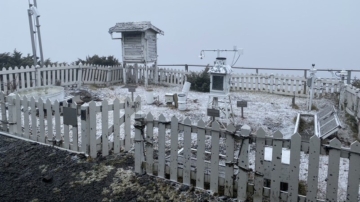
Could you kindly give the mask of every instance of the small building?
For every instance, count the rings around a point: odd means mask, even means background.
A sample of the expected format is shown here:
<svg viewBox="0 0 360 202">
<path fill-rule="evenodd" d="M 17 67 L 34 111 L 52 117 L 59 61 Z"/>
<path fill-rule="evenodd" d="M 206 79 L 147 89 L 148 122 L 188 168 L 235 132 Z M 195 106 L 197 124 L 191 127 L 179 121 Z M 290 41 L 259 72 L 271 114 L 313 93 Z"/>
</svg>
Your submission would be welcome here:
<svg viewBox="0 0 360 202">
<path fill-rule="evenodd" d="M 122 43 L 122 58 L 124 63 L 143 63 L 156 62 L 157 58 L 157 34 L 163 35 L 164 33 L 163 31 L 153 25 L 148 21 L 144 21 L 140 22 L 128 22 L 116 23 L 116 25 L 108 30 L 113 39 L 121 39 Z M 114 38 L 112 33 L 121 33 L 121 38 Z"/>
<path fill-rule="evenodd" d="M 230 91 L 230 87 L 231 75 L 232 71 L 231 66 L 226 64 L 226 58 L 224 57 L 217 57 L 214 66 L 210 68 L 208 72 L 210 75 L 210 92 L 211 94 L 222 95 L 228 95 Z"/>
</svg>

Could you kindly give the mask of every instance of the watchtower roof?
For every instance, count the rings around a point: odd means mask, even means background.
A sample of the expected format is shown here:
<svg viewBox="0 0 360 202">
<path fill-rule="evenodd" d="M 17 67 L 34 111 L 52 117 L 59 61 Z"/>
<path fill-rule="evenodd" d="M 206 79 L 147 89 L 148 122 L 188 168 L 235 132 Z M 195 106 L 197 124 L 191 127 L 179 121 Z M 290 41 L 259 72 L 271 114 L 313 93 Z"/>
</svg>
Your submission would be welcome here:
<svg viewBox="0 0 360 202">
<path fill-rule="evenodd" d="M 142 32 L 147 30 L 150 29 L 151 29 L 157 33 L 164 35 L 164 32 L 158 28 L 151 24 L 151 22 L 147 21 L 143 21 L 139 22 L 128 22 L 116 23 L 116 25 L 115 26 L 110 28 L 109 31 L 110 34 L 114 32 L 125 32 L 140 31 Z"/>
</svg>

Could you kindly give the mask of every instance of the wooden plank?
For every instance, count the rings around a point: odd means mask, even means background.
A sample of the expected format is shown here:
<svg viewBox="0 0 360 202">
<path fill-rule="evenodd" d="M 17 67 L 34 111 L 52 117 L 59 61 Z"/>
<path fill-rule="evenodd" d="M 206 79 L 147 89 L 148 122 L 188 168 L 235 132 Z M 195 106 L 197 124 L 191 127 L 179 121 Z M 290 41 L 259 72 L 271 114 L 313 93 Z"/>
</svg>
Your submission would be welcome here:
<svg viewBox="0 0 360 202">
<path fill-rule="evenodd" d="M 124 124 L 125 130 L 125 147 L 125 151 L 129 151 L 130 150 L 132 145 L 131 144 L 130 139 L 131 141 L 131 114 L 132 108 L 131 110 L 132 102 L 131 100 L 128 96 L 125 101 L 125 126 Z"/>
<path fill-rule="evenodd" d="M 53 104 L 54 109 L 55 113 L 54 112 L 55 122 L 55 127 L 56 141 L 60 141 L 62 140 L 60 126 L 61 122 L 60 124 L 60 115 L 59 106 L 59 102 L 56 100 Z"/>
<path fill-rule="evenodd" d="M 21 73 L 20 74 L 20 81 L 19 85 L 20 83 L 20 88 L 18 89 L 24 89 L 25 88 L 25 84 L 26 80 L 24 75 L 25 75 L 24 71 L 24 67 L 22 65 L 20 68 Z"/>
<path fill-rule="evenodd" d="M 349 158 L 349 169 L 348 176 L 347 195 L 347 201 L 349 202 L 356 201 L 358 200 L 358 196 L 360 179 L 359 172 L 360 174 L 360 144 L 357 140 L 351 144 L 351 150 L 352 152 Z"/>
<path fill-rule="evenodd" d="M 146 144 L 146 170 L 147 174 L 153 175 L 153 146 L 154 148 L 153 141 L 153 115 L 150 113 L 148 113 L 146 118 L 147 122 L 146 129 L 146 142 L 148 142 L 148 144 Z M 173 180 L 173 178 L 171 178 L 171 172 L 170 174 L 170 179 Z M 177 181 L 177 178 L 174 180 Z"/>
<path fill-rule="evenodd" d="M 47 140 L 53 139 L 53 127 L 52 116 L 53 118 L 52 111 L 53 113 L 51 101 L 48 98 L 46 101 L 46 108 L 45 106 L 47 114 L 46 120 L 47 118 Z"/>
<path fill-rule="evenodd" d="M 72 140 L 73 138 L 72 145 L 72 149 L 73 151 L 77 151 L 79 150 L 78 139 L 78 124 L 74 126 L 72 126 Z M 77 109 L 77 107 L 75 103 L 73 102 L 71 105 L 71 107 Z"/>
<path fill-rule="evenodd" d="M 254 202 L 262 202 L 263 198 L 264 172 L 264 154 L 265 138 L 266 132 L 261 128 L 260 127 L 257 131 L 256 135 L 258 138 L 256 142 L 255 168 L 254 187 L 255 192 L 254 193 L 254 197 L 253 195 Z"/>
<path fill-rule="evenodd" d="M 140 131 L 144 129 L 135 127 L 135 140 L 136 140 L 134 144 L 135 144 L 135 172 L 141 174 L 142 174 L 144 170 L 142 164 L 142 163 L 144 159 L 144 145 L 142 131 Z"/>
<path fill-rule="evenodd" d="M 319 138 L 315 135 L 310 138 L 309 155 L 308 175 L 307 182 L 308 187 L 307 191 L 306 198 L 309 201 L 316 201 L 317 196 L 318 184 L 319 163 L 320 151 L 320 147 L 321 143 Z"/>
<path fill-rule="evenodd" d="M 61 77 L 60 75 L 61 81 L 61 85 L 65 85 L 65 78 L 64 80 L 65 76 L 64 73 L 64 69 L 61 69 L 60 71 L 61 73 Z"/>
<path fill-rule="evenodd" d="M 239 149 L 240 154 L 238 156 L 238 167 L 240 168 L 238 172 L 237 181 L 238 186 L 237 191 L 237 197 L 238 201 L 245 201 L 247 198 L 247 184 L 248 180 L 249 162 L 248 158 L 249 148 L 249 139 L 245 138 L 241 140 L 240 145 L 241 145 Z"/>
<path fill-rule="evenodd" d="M 2 79 L 3 77 L 3 84 L 4 92 L 5 94 L 9 94 L 8 89 L 9 91 L 8 86 L 8 78 L 7 80 L 8 75 L 7 74 L 3 75 Z"/>
<path fill-rule="evenodd" d="M 233 187 L 234 181 L 233 179 L 234 175 L 234 150 L 235 142 L 233 137 L 232 134 L 228 134 L 226 137 L 226 163 L 229 163 L 226 165 L 225 172 L 225 190 L 224 195 L 226 196 L 233 197 L 233 193 L 234 185 Z M 235 127 L 231 124 L 230 124 L 227 126 L 227 130 L 230 131 L 236 131 Z"/>
<path fill-rule="evenodd" d="M 301 140 L 301 136 L 297 133 L 291 137 L 291 144 L 290 159 L 290 163 L 289 168 L 290 166 L 290 171 L 289 175 L 291 180 L 289 181 L 288 186 L 289 186 L 288 191 L 288 201 L 296 202 L 298 201 L 298 197 L 299 177 L 300 157 Z"/>
<path fill-rule="evenodd" d="M 102 112 L 101 116 L 102 122 L 102 156 L 106 156 L 109 155 L 109 149 L 108 145 L 109 141 L 108 140 L 108 102 L 107 100 L 103 100 L 102 103 Z"/>
<path fill-rule="evenodd" d="M 33 65 L 32 68 L 34 71 L 31 72 L 31 86 L 34 87 L 36 86 L 35 73 L 35 68 Z"/>
<path fill-rule="evenodd" d="M 17 135 L 21 137 L 22 133 L 23 133 L 22 130 L 22 119 L 21 108 L 22 110 L 21 103 L 21 99 L 19 95 L 20 94 L 16 94 L 15 100 L 16 114 L 16 121 L 17 125 L 16 123 L 17 130 L 16 128 Z"/>
<path fill-rule="evenodd" d="M 88 131 L 89 125 L 88 127 L 89 121 L 88 123 L 89 115 L 89 107 L 87 103 L 85 103 L 85 104 L 81 106 L 81 151 L 85 153 L 88 153 L 89 137 L 89 129 Z"/>
<path fill-rule="evenodd" d="M 89 132 L 89 136 L 90 142 L 89 140 L 90 150 L 90 155 L 92 158 L 96 158 L 97 157 L 96 138 L 96 107 L 95 109 L 96 103 L 93 101 L 92 100 L 89 104 L 89 119 L 90 125 Z"/>
<path fill-rule="evenodd" d="M 271 168 L 272 172 L 271 173 L 271 191 L 270 200 L 271 202 L 275 202 L 279 201 L 280 193 L 280 189 L 281 169 L 282 149 L 282 141 L 277 139 L 281 139 L 282 139 L 283 135 L 278 131 L 274 133 L 273 138 L 277 138 L 273 140 L 272 159 Z"/>
<path fill-rule="evenodd" d="M 51 79 L 52 71 L 46 71 L 47 79 L 47 85 L 53 85 L 53 81 Z"/>
<path fill-rule="evenodd" d="M 15 124 L 11 124 L 16 122 L 16 113 L 15 98 L 15 94 L 11 94 L 7 97 L 8 105 L 8 113 L 9 129 L 9 133 L 13 135 L 17 134 L 16 133 L 16 128 L 17 128 Z"/>
<path fill-rule="evenodd" d="M 7 131 L 7 124 L 6 124 L 7 122 L 6 107 L 5 93 L 1 91 L 0 92 L 0 101 L 1 113 L 2 127 L 2 131 Z"/>
<path fill-rule="evenodd" d="M 113 103 L 114 110 L 113 111 L 113 117 L 114 131 L 113 135 L 114 147 L 114 152 L 115 154 L 120 153 L 120 102 L 118 98 L 116 98 Z"/>
<path fill-rule="evenodd" d="M 336 202 L 338 200 L 337 198 L 339 173 L 340 155 L 340 151 L 337 149 L 330 149 L 329 154 L 328 173 L 327 178 L 326 197 L 326 201 L 332 201 Z M 341 144 L 339 140 L 335 138 L 330 141 L 330 146 L 333 148 L 341 148 Z"/>
<path fill-rule="evenodd" d="M 171 143 L 170 170 L 170 180 L 174 181 L 176 182 L 178 178 L 177 174 L 178 162 L 178 139 L 178 120 L 174 115 L 171 120 Z"/>
<path fill-rule="evenodd" d="M 66 125 L 65 122 L 65 117 L 63 114 L 62 119 L 63 117 L 63 123 L 64 133 L 63 135 L 64 139 L 63 148 L 68 149 L 70 148 L 70 140 L 69 129 L 69 125 Z M 68 103 L 67 102 L 63 102 L 63 107 L 68 107 Z"/>
<path fill-rule="evenodd" d="M 45 123 L 44 114 L 44 104 L 42 98 L 40 98 L 38 99 L 38 103 L 37 107 L 38 105 L 39 117 L 39 132 L 40 130 L 39 138 L 39 142 L 45 143 L 45 125 L 44 121 Z M 19 122 L 20 124 L 21 126 L 21 121 Z"/>
<path fill-rule="evenodd" d="M 196 174 L 196 187 L 199 188 L 204 189 L 204 175 L 205 167 L 204 163 L 205 157 L 205 130 L 200 128 L 204 128 L 205 126 L 205 124 L 203 120 L 200 120 L 197 125 L 199 128 L 199 130 L 197 132 L 197 146 L 198 144 L 197 151 L 197 155 Z"/>
<path fill-rule="evenodd" d="M 184 160 L 183 180 L 183 184 L 188 185 L 190 185 L 191 177 L 190 179 L 191 165 L 191 127 L 187 126 L 185 126 L 184 129 L 184 154 L 185 162 Z M 184 124 L 187 125 L 191 125 L 191 122 L 189 118 L 188 117 L 184 120 Z"/>
<path fill-rule="evenodd" d="M 56 77 L 56 71 L 53 70 L 51 71 L 52 75 L 52 83 L 50 84 L 55 85 L 56 84 L 56 80 L 55 75 Z"/>
<path fill-rule="evenodd" d="M 31 97 L 30 103 L 31 111 L 31 132 L 32 130 L 31 135 L 32 133 L 31 138 L 32 140 L 37 141 L 37 125 L 36 110 L 35 101 L 34 97 Z"/>
<path fill-rule="evenodd" d="M 212 144 L 211 151 L 211 171 L 210 190 L 214 193 L 218 193 L 218 187 L 219 167 L 219 132 L 214 132 L 214 131 L 210 133 L 212 134 L 211 141 L 211 146 Z M 217 130 L 219 130 L 220 126 L 219 126 L 218 122 L 213 122 L 212 129 Z"/>
<path fill-rule="evenodd" d="M 159 164 L 158 171 L 158 176 L 164 178 L 165 178 L 165 126 L 164 122 L 166 122 L 166 120 L 163 114 L 162 113 L 159 117 L 159 125 L 158 144 L 158 160 Z"/>
<path fill-rule="evenodd" d="M 25 73 L 26 77 L 26 87 L 23 88 L 30 88 L 31 87 L 31 83 L 30 72 L 27 72 Z M 27 65 L 26 69 L 30 68 L 28 66 Z"/>
</svg>

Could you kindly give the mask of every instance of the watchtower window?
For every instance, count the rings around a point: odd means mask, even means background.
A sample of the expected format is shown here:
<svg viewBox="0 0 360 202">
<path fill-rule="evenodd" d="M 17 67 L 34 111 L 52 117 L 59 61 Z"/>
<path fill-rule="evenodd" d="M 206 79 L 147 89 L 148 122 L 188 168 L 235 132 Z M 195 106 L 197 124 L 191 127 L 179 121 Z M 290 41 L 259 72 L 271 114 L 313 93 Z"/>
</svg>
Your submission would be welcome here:
<svg viewBox="0 0 360 202">
<path fill-rule="evenodd" d="M 212 89 L 215 90 L 224 90 L 224 76 L 213 76 Z"/>
</svg>

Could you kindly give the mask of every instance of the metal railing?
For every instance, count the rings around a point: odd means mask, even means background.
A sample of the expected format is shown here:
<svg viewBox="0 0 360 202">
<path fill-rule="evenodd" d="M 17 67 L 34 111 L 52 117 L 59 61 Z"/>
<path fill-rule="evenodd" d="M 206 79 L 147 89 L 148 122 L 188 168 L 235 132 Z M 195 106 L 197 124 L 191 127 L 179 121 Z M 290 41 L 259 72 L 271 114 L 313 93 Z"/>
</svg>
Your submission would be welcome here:
<svg viewBox="0 0 360 202">
<path fill-rule="evenodd" d="M 239 69 L 254 70 L 257 75 L 260 71 L 261 70 L 265 71 L 274 70 L 279 71 L 283 70 L 292 71 L 303 71 L 304 73 L 304 77 L 307 78 L 307 70 L 308 72 L 309 68 L 272 68 L 254 67 L 231 67 L 234 69 Z M 162 67 L 184 67 L 185 71 L 189 71 L 189 67 L 198 67 L 203 68 L 208 67 L 206 66 L 212 67 L 212 65 L 206 65 L 188 64 L 160 64 L 157 66 Z M 351 78 L 352 74 L 352 72 L 355 72 L 360 73 L 360 69 L 358 70 L 352 69 L 348 69 L 346 70 L 348 74 L 347 77 L 347 83 L 350 84 L 353 79 Z M 318 72 L 339 72 L 343 69 L 317 69 Z"/>
</svg>

